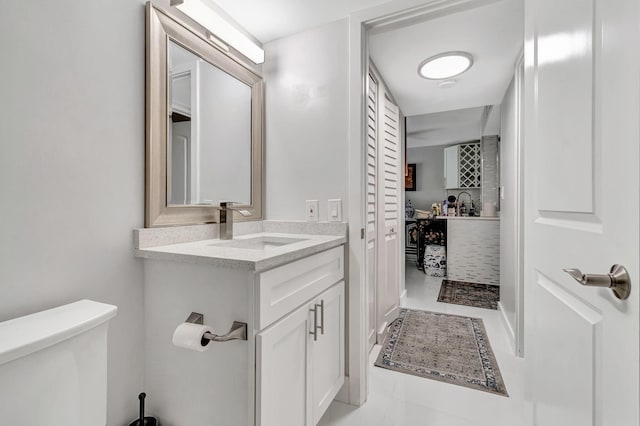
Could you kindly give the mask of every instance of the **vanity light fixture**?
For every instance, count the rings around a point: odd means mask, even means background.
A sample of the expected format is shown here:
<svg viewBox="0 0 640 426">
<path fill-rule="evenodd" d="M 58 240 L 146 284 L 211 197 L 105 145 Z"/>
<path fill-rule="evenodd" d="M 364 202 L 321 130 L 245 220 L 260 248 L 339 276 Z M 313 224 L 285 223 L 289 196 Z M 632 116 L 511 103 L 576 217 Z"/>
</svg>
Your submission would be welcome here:
<svg viewBox="0 0 640 426">
<path fill-rule="evenodd" d="M 264 62 L 264 50 L 253 40 L 231 23 L 222 15 L 216 10 L 216 6 L 209 0 L 171 0 L 171 6 L 175 6 L 182 12 L 206 28 L 218 38 L 227 43 L 255 63 L 259 64 Z"/>
<path fill-rule="evenodd" d="M 421 62 L 418 68 L 418 73 L 421 77 L 432 80 L 445 80 L 459 75 L 467 71 L 473 64 L 473 56 L 466 52 L 454 51 L 437 54 Z"/>
<path fill-rule="evenodd" d="M 224 43 L 218 38 L 214 35 L 209 32 L 207 32 L 207 37 L 210 42 L 223 51 L 228 53 L 230 50 L 227 44 Z"/>
</svg>

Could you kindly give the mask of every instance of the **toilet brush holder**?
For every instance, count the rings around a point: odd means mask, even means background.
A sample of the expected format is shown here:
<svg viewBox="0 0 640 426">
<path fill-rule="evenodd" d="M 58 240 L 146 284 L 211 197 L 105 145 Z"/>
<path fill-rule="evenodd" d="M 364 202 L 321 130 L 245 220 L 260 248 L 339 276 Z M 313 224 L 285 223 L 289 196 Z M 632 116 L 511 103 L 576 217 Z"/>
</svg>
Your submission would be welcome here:
<svg viewBox="0 0 640 426">
<path fill-rule="evenodd" d="M 145 403 L 144 403 L 146 396 L 144 392 L 139 394 L 138 399 L 139 397 L 139 418 L 133 421 L 129 426 L 160 426 L 160 423 L 157 418 L 153 417 L 145 417 L 144 410 L 145 412 Z"/>
</svg>

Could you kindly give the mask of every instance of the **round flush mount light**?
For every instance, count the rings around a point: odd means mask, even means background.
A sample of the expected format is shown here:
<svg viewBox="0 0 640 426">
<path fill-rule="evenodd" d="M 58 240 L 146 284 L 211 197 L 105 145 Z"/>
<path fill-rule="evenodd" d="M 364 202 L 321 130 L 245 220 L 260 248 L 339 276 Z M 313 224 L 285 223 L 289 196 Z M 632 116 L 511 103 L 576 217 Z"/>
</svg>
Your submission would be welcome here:
<svg viewBox="0 0 640 426">
<path fill-rule="evenodd" d="M 449 79 L 465 72 L 473 65 L 473 59 L 472 55 L 466 52 L 456 51 L 446 52 L 431 57 L 423 61 L 418 67 L 418 72 L 421 77 L 433 80 L 440 80 Z"/>
</svg>

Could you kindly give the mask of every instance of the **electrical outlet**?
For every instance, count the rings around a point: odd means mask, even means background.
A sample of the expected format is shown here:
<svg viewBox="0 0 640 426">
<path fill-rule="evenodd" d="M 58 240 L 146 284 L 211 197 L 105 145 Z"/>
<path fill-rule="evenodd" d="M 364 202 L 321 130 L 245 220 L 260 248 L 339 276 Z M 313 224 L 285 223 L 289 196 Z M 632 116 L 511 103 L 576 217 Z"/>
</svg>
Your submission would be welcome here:
<svg viewBox="0 0 640 426">
<path fill-rule="evenodd" d="M 307 221 L 317 222 L 319 219 L 319 212 L 318 214 L 319 205 L 318 200 L 306 200 L 306 211 L 305 215 Z"/>
<path fill-rule="evenodd" d="M 334 222 L 342 222 L 342 216 L 341 199 L 328 199 L 328 217 L 329 221 Z"/>
</svg>

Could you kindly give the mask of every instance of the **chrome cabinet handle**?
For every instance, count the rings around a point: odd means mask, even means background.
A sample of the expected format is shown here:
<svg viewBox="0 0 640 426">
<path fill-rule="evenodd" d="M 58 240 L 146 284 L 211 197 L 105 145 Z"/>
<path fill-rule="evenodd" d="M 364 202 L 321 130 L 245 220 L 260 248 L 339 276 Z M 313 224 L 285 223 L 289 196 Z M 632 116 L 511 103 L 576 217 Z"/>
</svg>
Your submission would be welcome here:
<svg viewBox="0 0 640 426">
<path fill-rule="evenodd" d="M 319 326 L 322 335 L 324 335 L 324 300 L 321 300 L 320 304 L 316 304 L 316 308 L 319 307 L 320 307 L 321 311 L 321 319 L 320 328 Z"/>
<path fill-rule="evenodd" d="M 616 264 L 611 267 L 609 274 L 584 274 L 578 269 L 562 269 L 566 272 L 573 278 L 582 285 L 589 286 L 611 288 L 617 298 L 623 300 L 629 297 L 631 289 L 631 281 L 628 272 L 624 266 Z"/>
<path fill-rule="evenodd" d="M 316 304 L 315 303 L 314 308 L 310 308 L 310 311 L 314 313 L 314 318 L 313 331 L 309 331 L 309 335 L 313 335 L 314 339 L 314 341 L 317 341 L 318 335 L 317 331 L 318 327 L 317 325 L 318 321 L 318 305 Z"/>
</svg>

